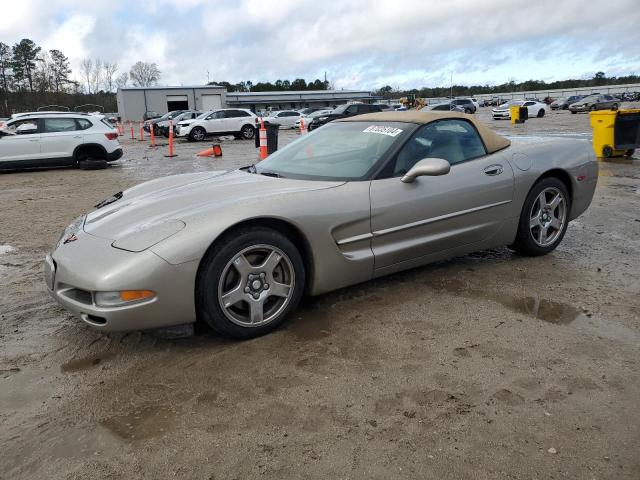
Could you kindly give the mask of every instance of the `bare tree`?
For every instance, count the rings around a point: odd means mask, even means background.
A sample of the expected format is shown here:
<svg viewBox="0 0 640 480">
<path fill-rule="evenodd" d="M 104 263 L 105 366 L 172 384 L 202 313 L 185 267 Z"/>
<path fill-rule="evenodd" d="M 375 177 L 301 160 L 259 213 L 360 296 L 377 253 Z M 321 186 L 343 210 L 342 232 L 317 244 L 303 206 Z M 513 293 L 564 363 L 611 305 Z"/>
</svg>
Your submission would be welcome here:
<svg viewBox="0 0 640 480">
<path fill-rule="evenodd" d="M 161 72 L 160 72 L 156 63 L 152 63 L 137 61 L 131 68 L 129 75 L 134 86 L 143 87 L 151 86 L 156 84 L 160 78 Z"/>
<path fill-rule="evenodd" d="M 128 78 L 128 73 L 126 72 L 122 72 L 115 80 L 115 84 L 116 88 L 122 88 L 127 86 Z"/>
<path fill-rule="evenodd" d="M 114 78 L 118 67 L 117 63 L 104 62 L 103 69 L 103 86 L 105 91 L 109 92 L 113 91 L 115 85 L 114 81 L 116 80 Z"/>
<path fill-rule="evenodd" d="M 87 93 L 90 94 L 91 92 L 93 68 L 93 61 L 89 58 L 84 58 L 81 63 L 81 71 L 83 76 L 87 83 Z"/>
<path fill-rule="evenodd" d="M 96 93 L 100 90 L 100 86 L 102 81 L 103 71 L 103 63 L 101 59 L 95 59 L 94 62 L 93 72 L 91 76 L 92 81 L 92 85 L 94 93 Z"/>
</svg>

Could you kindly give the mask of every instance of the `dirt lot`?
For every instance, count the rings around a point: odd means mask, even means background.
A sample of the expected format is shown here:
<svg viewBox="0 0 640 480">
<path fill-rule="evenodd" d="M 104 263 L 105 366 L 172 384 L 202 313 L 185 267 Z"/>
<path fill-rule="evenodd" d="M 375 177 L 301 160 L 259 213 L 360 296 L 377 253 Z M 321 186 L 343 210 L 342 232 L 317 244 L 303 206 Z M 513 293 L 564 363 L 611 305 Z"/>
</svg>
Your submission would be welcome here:
<svg viewBox="0 0 640 480">
<path fill-rule="evenodd" d="M 241 166 L 257 159 L 252 142 L 224 141 L 222 159 L 196 158 L 193 154 L 207 145 L 177 144 L 178 158 L 164 158 L 166 146 L 153 150 L 144 143 L 124 140 L 125 158 L 105 171 L 61 170 L 0 174 L 0 479 L 178 478 L 182 479 L 315 478 L 346 479 L 498 479 L 640 479 L 640 260 L 640 159 L 603 163 L 594 202 L 586 214 L 571 224 L 562 245 L 544 258 L 521 258 L 504 249 L 473 254 L 307 300 L 287 326 L 274 334 L 248 342 L 230 342 L 205 332 L 188 339 L 167 340 L 150 333 L 100 335 L 69 316 L 46 295 L 40 261 L 68 223 L 104 197 L 142 181 L 169 174 Z M 485 109 L 478 115 L 501 131 L 517 134 L 566 133 L 589 136 L 588 117 L 560 112 L 513 127 L 507 122 L 492 122 Z M 293 132 L 282 132 L 281 144 L 296 138 Z"/>
</svg>

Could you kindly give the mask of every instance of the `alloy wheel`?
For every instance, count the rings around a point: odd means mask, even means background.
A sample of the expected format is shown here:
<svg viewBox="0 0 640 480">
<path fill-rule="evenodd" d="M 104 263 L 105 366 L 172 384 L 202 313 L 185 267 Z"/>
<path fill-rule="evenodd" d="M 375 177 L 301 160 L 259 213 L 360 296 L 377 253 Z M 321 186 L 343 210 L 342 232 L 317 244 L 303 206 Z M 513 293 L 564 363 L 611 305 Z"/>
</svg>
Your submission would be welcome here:
<svg viewBox="0 0 640 480">
<path fill-rule="evenodd" d="M 226 317 L 234 323 L 243 327 L 255 327 L 265 325 L 276 319 L 289 303 L 294 293 L 295 279 L 295 273 L 291 260 L 282 250 L 270 245 L 261 244 L 247 247 L 234 256 L 226 265 L 219 280 L 218 291 L 218 301 Z"/>
<path fill-rule="evenodd" d="M 537 197 L 532 206 L 529 217 L 529 227 L 531 235 L 535 243 L 542 247 L 546 247 L 554 243 L 562 233 L 567 215 L 567 208 L 563 193 L 558 189 L 554 187 L 550 187 L 543 190 Z"/>
</svg>

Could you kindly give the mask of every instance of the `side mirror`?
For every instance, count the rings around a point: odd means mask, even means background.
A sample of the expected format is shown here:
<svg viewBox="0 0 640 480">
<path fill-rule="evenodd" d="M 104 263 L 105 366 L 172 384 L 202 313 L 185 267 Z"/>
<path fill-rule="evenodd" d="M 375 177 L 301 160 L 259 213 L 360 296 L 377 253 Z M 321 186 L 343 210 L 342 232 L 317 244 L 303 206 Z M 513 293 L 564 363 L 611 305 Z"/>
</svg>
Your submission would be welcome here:
<svg viewBox="0 0 640 480">
<path fill-rule="evenodd" d="M 412 183 L 418 176 L 438 176 L 448 174 L 450 170 L 450 164 L 446 160 L 438 158 L 426 158 L 417 162 L 401 179 L 402 182 L 407 183 Z"/>
<path fill-rule="evenodd" d="M 36 124 L 28 123 L 27 123 L 19 125 L 16 129 L 16 134 L 30 134 L 37 133 L 37 126 Z"/>
</svg>

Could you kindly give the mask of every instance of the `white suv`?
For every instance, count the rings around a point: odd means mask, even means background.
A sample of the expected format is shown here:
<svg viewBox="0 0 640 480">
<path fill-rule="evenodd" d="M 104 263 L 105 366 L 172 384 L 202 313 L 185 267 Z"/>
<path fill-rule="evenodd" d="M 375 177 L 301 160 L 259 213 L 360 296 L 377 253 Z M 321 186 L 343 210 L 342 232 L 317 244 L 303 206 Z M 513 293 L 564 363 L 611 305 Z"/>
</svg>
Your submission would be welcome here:
<svg viewBox="0 0 640 480">
<path fill-rule="evenodd" d="M 118 132 L 103 116 L 81 113 L 49 112 L 34 112 L 15 115 L 5 123 L 4 130 L 0 131 L 0 168 L 24 168 L 58 166 L 78 166 L 99 165 L 106 166 L 106 162 L 118 160 L 122 155 L 123 151 L 118 139 Z"/>
<path fill-rule="evenodd" d="M 177 126 L 176 133 L 177 137 L 185 137 L 189 140 L 194 141 L 203 141 L 208 135 L 215 134 L 232 134 L 238 137 L 246 139 L 252 139 L 255 134 L 256 115 L 248 109 L 221 109 L 213 111 L 205 112 L 196 119 L 190 120 L 180 121 Z"/>
</svg>

